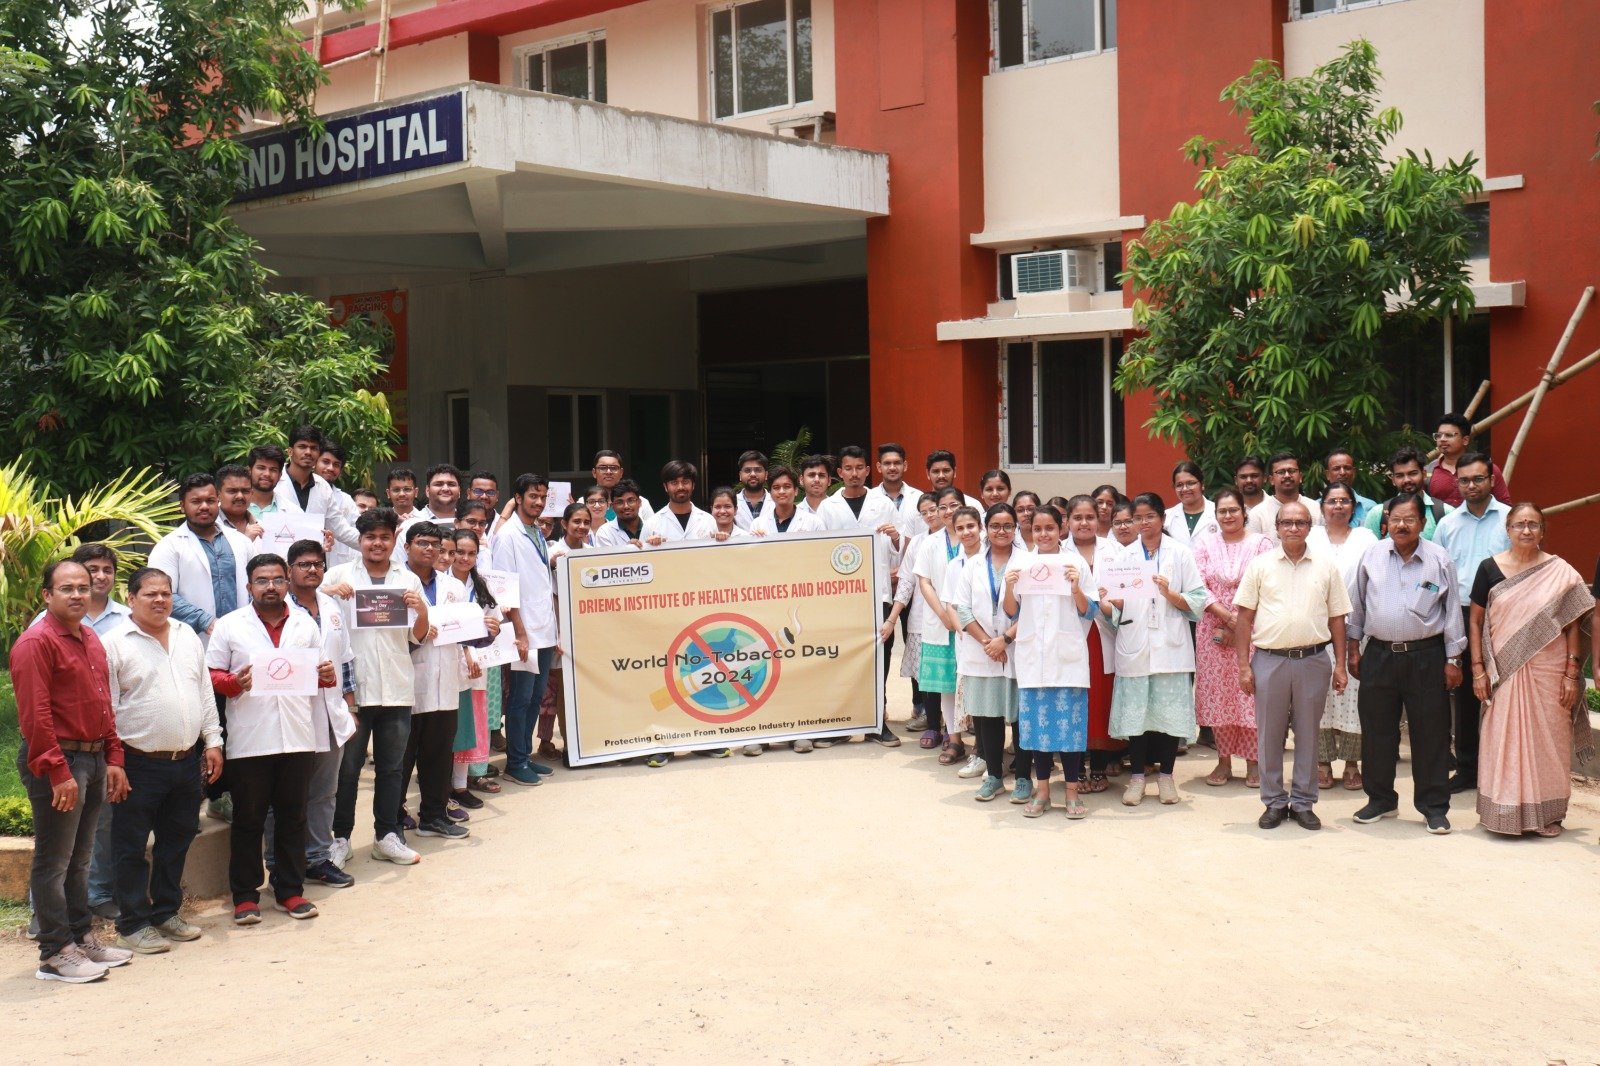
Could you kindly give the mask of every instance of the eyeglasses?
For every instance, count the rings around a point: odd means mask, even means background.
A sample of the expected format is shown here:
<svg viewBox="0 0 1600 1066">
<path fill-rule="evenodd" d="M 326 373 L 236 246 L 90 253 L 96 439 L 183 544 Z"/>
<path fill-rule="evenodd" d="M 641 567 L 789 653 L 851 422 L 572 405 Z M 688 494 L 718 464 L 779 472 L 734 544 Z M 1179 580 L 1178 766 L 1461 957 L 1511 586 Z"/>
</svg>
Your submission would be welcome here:
<svg viewBox="0 0 1600 1066">
<path fill-rule="evenodd" d="M 469 490 L 469 495 L 474 498 L 481 499 L 488 498 L 497 494 L 497 490 L 492 488 L 473 488 Z"/>
<path fill-rule="evenodd" d="M 1446 432 L 1437 432 L 1432 435 L 1432 439 L 1437 441 L 1457 438 L 1461 434 L 1454 430 Z"/>
<path fill-rule="evenodd" d="M 1489 482 L 1492 478 L 1487 475 L 1480 475 L 1476 476 L 1457 476 L 1458 485 L 1467 486 L 1478 486 Z"/>
<path fill-rule="evenodd" d="M 1219 517 L 1241 515 L 1243 514 L 1243 509 L 1236 507 L 1225 507 L 1215 509 L 1215 515 Z"/>
<path fill-rule="evenodd" d="M 1111 524 L 1113 528 L 1131 528 L 1134 524 L 1134 519 L 1120 519 L 1118 520 L 1113 520 Z"/>
<path fill-rule="evenodd" d="M 988 528 L 991 532 L 1010 533 L 1015 531 L 1017 527 L 1015 524 L 991 524 Z"/>
<path fill-rule="evenodd" d="M 75 596 L 88 596 L 91 592 L 91 588 L 87 585 L 75 585 L 71 586 L 56 586 L 52 591 L 58 594 L 70 597 Z"/>
<path fill-rule="evenodd" d="M 1523 521 L 1508 524 L 1508 530 L 1515 532 L 1537 532 L 1543 529 L 1543 523 L 1535 521 Z"/>
<path fill-rule="evenodd" d="M 327 565 L 325 561 L 319 560 L 295 562 L 294 567 L 304 572 L 310 572 L 318 570 L 325 570 Z"/>
<path fill-rule="evenodd" d="M 613 465 L 598 465 L 594 468 L 596 472 L 605 473 L 621 473 L 623 466 L 611 464 Z"/>
<path fill-rule="evenodd" d="M 1276 524 L 1280 527 L 1292 529 L 1309 528 L 1312 524 L 1309 520 L 1295 519 L 1279 519 Z"/>
<path fill-rule="evenodd" d="M 278 588 L 287 587 L 289 580 L 285 577 L 277 577 L 275 578 L 254 578 L 251 582 L 252 586 L 264 588 Z"/>
<path fill-rule="evenodd" d="M 949 513 L 958 510 L 963 505 L 956 503 L 947 503 L 938 505 L 937 510 L 941 513 Z"/>
<path fill-rule="evenodd" d="M 1174 490 L 1181 491 L 1196 489 L 1200 488 L 1200 482 L 1196 480 L 1174 482 Z"/>
</svg>

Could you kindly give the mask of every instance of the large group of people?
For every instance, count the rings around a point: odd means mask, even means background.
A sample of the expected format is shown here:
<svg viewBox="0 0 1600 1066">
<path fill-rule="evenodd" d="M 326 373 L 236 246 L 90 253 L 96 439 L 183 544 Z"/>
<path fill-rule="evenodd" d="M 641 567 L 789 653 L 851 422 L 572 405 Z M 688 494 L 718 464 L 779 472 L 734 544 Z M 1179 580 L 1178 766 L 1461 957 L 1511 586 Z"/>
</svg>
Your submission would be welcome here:
<svg viewBox="0 0 1600 1066">
<path fill-rule="evenodd" d="M 1514 504 L 1493 461 L 1470 448 L 1471 422 L 1451 414 L 1440 422 L 1438 462 L 1403 448 L 1388 463 L 1394 496 L 1379 503 L 1355 492 L 1356 457 L 1343 450 L 1326 456 L 1321 498 L 1304 494 L 1298 456 L 1241 457 L 1232 484 L 1207 497 L 1201 468 L 1185 461 L 1172 471 L 1172 497 L 1103 485 L 1088 494 L 1046 499 L 989 470 L 964 494 L 952 452 L 926 455 L 927 491 L 911 487 L 902 445 L 848 446 L 786 467 L 753 450 L 738 458 L 736 484 L 704 492 L 695 464 L 677 459 L 661 469 L 659 509 L 611 449 L 595 455 L 592 484 L 558 514 L 547 513 L 548 479 L 522 473 L 503 499 L 497 475 L 445 465 L 389 469 L 384 491 L 340 489 L 345 454 L 312 425 L 178 487 L 184 522 L 158 542 L 115 600 L 118 558 L 106 545 L 85 543 L 44 571 L 42 612 L 10 653 L 23 736 L 18 764 L 34 810 L 36 842 L 30 889 L 42 979 L 79 983 L 202 934 L 180 914 L 182 868 L 201 813 L 229 822 L 232 922 L 259 924 L 264 882 L 275 908 L 298 920 L 317 916 L 305 885 L 348 887 L 362 776 L 371 762 L 371 858 L 409 867 L 423 859 L 411 836 L 459 841 L 486 796 L 547 781 L 562 709 L 554 566 L 570 553 L 833 532 L 873 535 L 886 677 L 898 630 L 917 743 L 991 801 L 1005 794 L 1031 819 L 1050 813 L 1058 774 L 1068 820 L 1089 816 L 1085 799 L 1125 775 L 1121 803 L 1180 803 L 1175 760 L 1202 738 L 1218 755 L 1205 784 L 1259 789 L 1263 830 L 1291 821 L 1315 831 L 1320 789 L 1365 791 L 1357 824 L 1396 815 L 1401 716 L 1409 723 L 1414 803 L 1429 833 L 1448 834 L 1450 794 L 1476 789 L 1480 824 L 1497 833 L 1559 834 L 1570 794 L 1569 758 L 1590 748 L 1583 675 L 1596 596 L 1569 564 L 1543 551 L 1544 517 L 1533 503 Z M 463 642 L 442 642 L 437 622 L 483 613 L 483 626 Z M 486 667 L 474 657 L 510 627 L 516 661 Z M 482 572 L 516 575 L 517 606 L 499 604 Z M 896 747 L 902 739 L 886 721 L 865 738 Z M 256 667 L 292 663 L 298 687 Z M 115 944 L 96 937 L 94 916 L 115 921 Z M 801 754 L 848 737 L 785 744 Z"/>
</svg>

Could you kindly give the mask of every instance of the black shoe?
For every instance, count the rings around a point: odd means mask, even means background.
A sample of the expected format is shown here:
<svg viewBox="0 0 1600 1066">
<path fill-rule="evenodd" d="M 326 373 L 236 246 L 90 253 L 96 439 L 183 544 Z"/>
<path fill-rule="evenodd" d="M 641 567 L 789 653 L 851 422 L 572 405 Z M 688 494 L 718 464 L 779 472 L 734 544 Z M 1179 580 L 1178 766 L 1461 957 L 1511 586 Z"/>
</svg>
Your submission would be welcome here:
<svg viewBox="0 0 1600 1066">
<path fill-rule="evenodd" d="M 1447 817 L 1441 814 L 1435 814 L 1426 816 L 1426 825 L 1428 833 L 1436 835 L 1448 835 L 1451 831 L 1451 826 Z"/>
<path fill-rule="evenodd" d="M 1477 783 L 1475 777 L 1468 777 L 1458 774 L 1450 778 L 1448 784 L 1449 791 L 1452 795 L 1477 790 Z"/>
<path fill-rule="evenodd" d="M 95 916 L 113 921 L 120 917 L 120 909 L 114 901 L 101 902 L 90 907 L 91 913 Z"/>
<path fill-rule="evenodd" d="M 887 747 L 899 747 L 902 743 L 901 738 L 893 732 L 889 727 L 886 726 L 881 732 L 873 737 L 877 742 Z"/>
<path fill-rule="evenodd" d="M 1287 808 L 1281 807 L 1267 807 L 1258 820 L 1258 826 L 1263 829 L 1274 829 L 1283 823 L 1288 814 Z"/>
<path fill-rule="evenodd" d="M 1353 820 L 1360 824 L 1369 824 L 1374 823 L 1384 818 L 1397 816 L 1398 812 L 1397 807 L 1385 807 L 1374 801 L 1364 806 L 1353 816 Z"/>
<path fill-rule="evenodd" d="M 476 810 L 483 807 L 485 803 L 468 789 L 458 791 L 452 790 L 452 796 L 459 805 L 470 810 Z"/>
<path fill-rule="evenodd" d="M 315 882 L 337 888 L 349 887 L 355 883 L 355 879 L 341 870 L 329 860 L 324 860 L 307 867 L 305 878 L 307 882 Z"/>
<path fill-rule="evenodd" d="M 1303 810 L 1294 810 L 1290 811 L 1290 817 L 1304 829 L 1314 831 L 1322 829 L 1320 818 L 1310 808 Z"/>
<path fill-rule="evenodd" d="M 491 749 L 495 752 L 505 752 L 507 749 L 507 742 L 503 730 L 493 730 L 490 735 Z"/>
</svg>

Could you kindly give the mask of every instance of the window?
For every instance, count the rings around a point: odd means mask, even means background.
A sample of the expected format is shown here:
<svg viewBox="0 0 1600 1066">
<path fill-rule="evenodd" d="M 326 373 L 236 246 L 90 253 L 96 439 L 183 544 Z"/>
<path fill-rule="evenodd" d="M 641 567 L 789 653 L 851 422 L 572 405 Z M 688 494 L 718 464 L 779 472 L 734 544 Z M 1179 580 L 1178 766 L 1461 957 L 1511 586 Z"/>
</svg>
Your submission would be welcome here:
<svg viewBox="0 0 1600 1066">
<path fill-rule="evenodd" d="M 811 0 L 748 0 L 711 11 L 711 87 L 713 116 L 717 119 L 793 106 L 813 99 Z"/>
<path fill-rule="evenodd" d="M 1005 412 L 1002 436 L 1006 467 L 1076 467 L 1107 468 L 1124 463 L 1123 404 L 1110 385 L 1122 348 L 1121 337 L 1097 337 L 1011 342 L 1004 344 L 1002 366 Z"/>
<path fill-rule="evenodd" d="M 1466 258 L 1470 260 L 1475 259 L 1487 259 L 1489 255 L 1489 243 L 1491 211 L 1489 200 L 1484 200 L 1463 205 L 1462 211 L 1472 225 Z"/>
<path fill-rule="evenodd" d="M 523 87 L 534 91 L 599 102 L 607 102 L 606 73 L 606 41 L 603 33 L 593 33 L 577 39 L 569 38 L 554 42 L 546 42 L 518 52 L 519 66 L 522 73 Z"/>
<path fill-rule="evenodd" d="M 603 446 L 604 434 L 601 393 L 595 392 L 561 392 L 551 391 L 547 398 L 548 465 L 552 475 L 581 476 L 587 471 L 593 454 Z"/>
<path fill-rule="evenodd" d="M 471 466 L 470 425 L 470 411 L 469 394 L 465 392 L 455 392 L 447 394 L 447 420 L 450 462 L 458 468 L 465 469 Z"/>
<path fill-rule="evenodd" d="M 1056 58 L 1097 53 L 1116 48 L 1117 0 L 994 0 L 993 17 L 995 62 L 998 70 Z"/>
<path fill-rule="evenodd" d="M 1382 358 L 1391 375 L 1386 403 L 1388 428 L 1395 431 L 1406 425 L 1425 434 L 1432 434 L 1442 413 L 1461 410 L 1470 402 L 1482 382 L 1490 376 L 1490 314 L 1477 312 L 1464 321 L 1452 319 L 1415 324 L 1386 317 L 1379 335 Z M 1479 418 L 1496 407 L 1493 390 L 1475 412 Z M 1473 447 L 1486 450 L 1489 438 L 1474 436 Z"/>
<path fill-rule="evenodd" d="M 1401 0 L 1290 0 L 1290 13 L 1292 18 L 1298 19 L 1397 2 Z"/>
<path fill-rule="evenodd" d="M 1120 292 L 1123 286 L 1117 276 L 1123 269 L 1121 242 L 1108 242 L 1098 248 L 1100 266 L 1098 279 L 1085 282 L 1094 292 Z M 1010 252 L 997 254 L 997 300 L 1008 301 L 1016 298 L 1013 260 L 1016 255 L 1025 253 Z M 1035 249 L 1042 251 L 1051 249 Z"/>
</svg>

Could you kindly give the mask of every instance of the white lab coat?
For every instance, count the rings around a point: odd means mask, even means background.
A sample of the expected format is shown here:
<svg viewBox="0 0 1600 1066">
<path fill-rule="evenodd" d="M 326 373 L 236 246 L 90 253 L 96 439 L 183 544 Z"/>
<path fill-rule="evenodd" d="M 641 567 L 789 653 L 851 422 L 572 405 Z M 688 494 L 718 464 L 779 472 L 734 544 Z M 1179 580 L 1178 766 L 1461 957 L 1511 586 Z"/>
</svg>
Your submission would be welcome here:
<svg viewBox="0 0 1600 1066">
<path fill-rule="evenodd" d="M 786 530 L 780 532 L 777 527 L 777 521 L 773 506 L 769 505 L 752 523 L 750 531 L 753 535 L 774 536 L 812 532 L 823 532 L 826 528 L 822 520 L 813 513 L 797 505 Z"/>
<path fill-rule="evenodd" d="M 898 524 L 904 535 L 909 538 L 926 533 L 926 526 L 918 510 L 918 502 L 925 491 L 902 482 L 902 489 L 898 502 L 889 498 L 880 484 L 868 489 L 869 494 L 884 498 L 896 511 Z"/>
<path fill-rule="evenodd" d="M 598 548 L 616 548 L 630 546 L 633 539 L 628 533 L 619 526 L 616 519 L 612 519 L 601 526 L 592 536 L 594 546 Z M 642 542 L 645 535 L 645 522 L 641 520 L 638 540 Z"/>
<path fill-rule="evenodd" d="M 881 494 L 875 497 L 869 493 L 864 497 L 859 519 L 840 493 L 836 493 L 823 501 L 818 510 L 818 516 L 829 531 L 873 533 L 876 564 L 876 590 L 880 603 L 889 604 L 893 598 L 891 575 L 899 560 L 900 553 L 888 536 L 877 532 L 878 528 L 887 524 L 898 527 L 898 515 L 893 505 Z M 903 550 L 905 541 L 902 533 L 901 546 Z"/>
<path fill-rule="evenodd" d="M 715 521 L 710 514 L 692 504 L 687 525 L 680 522 L 679 518 L 669 507 L 665 507 L 646 520 L 642 532 L 641 540 L 646 548 L 650 548 L 649 539 L 658 536 L 668 543 L 709 539 L 716 528 Z"/>
<path fill-rule="evenodd" d="M 425 640 L 420 644 L 412 644 L 410 652 L 414 681 L 413 715 L 456 709 L 465 674 L 461 644 L 436 645 L 430 640 Z M 434 605 L 467 603 L 468 597 L 464 584 L 448 573 L 436 571 L 434 577 Z"/>
<path fill-rule="evenodd" d="M 337 600 L 319 591 L 317 595 L 319 615 L 317 622 L 321 636 L 322 660 L 333 662 L 339 683 L 332 688 L 320 689 L 312 704 L 315 750 L 323 753 L 342 746 L 355 731 L 355 721 L 344 698 L 342 672 L 345 664 L 353 662 L 354 654 L 340 605 Z M 290 609 L 308 618 L 309 614 L 291 598 Z"/>
<path fill-rule="evenodd" d="M 753 514 L 742 489 L 736 492 L 736 509 L 735 524 L 738 529 L 749 531 L 757 515 Z M 763 490 L 759 514 L 765 514 L 772 506 L 771 495 Z"/>
<path fill-rule="evenodd" d="M 152 549 L 147 564 L 166 573 L 169 577 L 174 595 L 182 597 L 209 614 L 216 615 L 216 608 L 207 549 L 185 522 L 163 537 Z M 249 602 L 246 564 L 258 551 L 251 540 L 219 521 L 216 529 L 233 550 L 237 603 L 246 606 Z M 204 644 L 210 640 L 202 627 L 194 627 Z"/>
<path fill-rule="evenodd" d="M 321 694 L 309 696 L 256 695 L 253 690 L 227 699 L 225 758 L 230 759 L 316 750 L 313 703 L 320 702 Z M 306 613 L 290 608 L 278 645 L 274 645 L 253 604 L 248 604 L 218 620 L 207 650 L 207 667 L 237 674 L 250 664 L 251 654 L 282 648 L 322 649 L 322 637 L 317 625 Z"/>
<path fill-rule="evenodd" d="M 1163 597 L 1146 600 L 1127 600 L 1122 611 L 1114 612 L 1111 621 L 1117 625 L 1115 673 L 1119 676 L 1137 677 L 1170 673 L 1192 673 L 1196 667 L 1189 623 L 1197 620 L 1205 602 L 1206 591 L 1204 582 L 1190 549 L 1164 536 L 1158 551 L 1157 572 L 1167 578 L 1172 591 L 1185 597 L 1190 605 L 1188 611 L 1180 611 Z M 1137 540 L 1117 554 L 1120 560 L 1143 559 L 1143 543 Z"/>
<path fill-rule="evenodd" d="M 1012 646 L 1011 655 L 1019 688 L 1087 688 L 1090 684 L 1087 638 L 1094 611 L 1098 610 L 1096 592 L 1085 585 L 1081 573 L 1079 587 L 1089 599 L 1089 616 L 1078 614 L 1073 596 L 1033 595 L 1018 596 L 1017 638 Z M 1066 551 L 1045 555 L 1014 550 L 1006 571 L 1022 570 L 1037 560 L 1077 562 L 1081 557 Z"/>
<path fill-rule="evenodd" d="M 976 621 L 992 636 L 1003 635 L 1012 623 L 1004 610 L 1004 570 L 997 574 L 993 573 L 988 550 L 973 556 L 959 558 L 951 564 L 952 591 L 951 602 L 957 609 L 970 611 Z M 957 637 L 956 652 L 958 673 L 965 676 L 984 677 L 1014 677 L 1013 656 L 1008 654 L 1006 662 L 1000 663 L 989 658 L 982 643 L 964 630 Z M 995 580 L 991 588 L 991 574 Z"/>
<path fill-rule="evenodd" d="M 949 554 L 950 548 L 954 548 L 959 559 L 961 551 L 959 543 L 945 530 L 940 530 L 921 539 L 916 557 L 905 561 L 915 579 L 927 578 L 941 598 L 947 571 L 954 563 Z M 921 600 L 924 604 L 923 625 L 918 631 L 925 643 L 942 644 L 947 642 L 949 630 L 927 600 L 919 579 L 913 591 L 913 601 Z"/>
<path fill-rule="evenodd" d="M 1201 516 L 1196 524 L 1193 534 L 1190 533 L 1181 503 L 1176 503 L 1165 511 L 1164 529 L 1165 534 L 1186 547 L 1192 547 L 1195 540 L 1211 534 L 1220 534 L 1220 527 L 1215 518 L 1215 505 L 1211 500 L 1205 499 Z"/>
<path fill-rule="evenodd" d="M 409 656 L 410 628 L 361 629 L 355 626 L 355 598 L 337 600 L 354 656 L 357 707 L 388 706 L 412 706 L 415 694 L 414 677 Z M 349 584 L 353 589 L 392 588 L 422 594 L 420 581 L 408 569 L 392 563 L 382 581 L 375 581 L 368 574 L 364 562 L 358 561 L 332 569 L 325 575 L 324 585 Z"/>
<path fill-rule="evenodd" d="M 538 673 L 537 650 L 557 645 L 557 627 L 554 606 L 554 592 L 548 546 L 542 554 L 518 519 L 507 522 L 490 540 L 491 569 L 515 572 L 519 577 L 519 612 L 529 647 L 527 661 L 510 663 L 510 670 Z M 534 527 L 532 534 L 544 543 L 538 529 Z"/>
<path fill-rule="evenodd" d="M 1091 551 L 1092 559 L 1085 557 L 1070 539 L 1063 543 L 1062 550 L 1077 555 L 1081 561 L 1085 572 L 1079 581 L 1090 599 L 1097 599 L 1100 585 L 1095 576 L 1101 565 L 1116 558 L 1123 548 L 1113 538 L 1097 538 L 1095 548 Z M 1097 611 L 1094 618 L 1102 652 L 1103 675 L 1115 674 L 1115 643 L 1116 627 L 1108 622 L 1102 613 Z"/>
<path fill-rule="evenodd" d="M 279 510 L 294 513 L 321 514 L 327 530 L 332 532 L 337 542 L 353 549 L 359 548 L 359 536 L 344 505 L 344 494 L 313 471 L 313 482 L 306 507 L 302 509 L 291 478 L 286 468 L 274 490 L 274 500 Z"/>
</svg>

